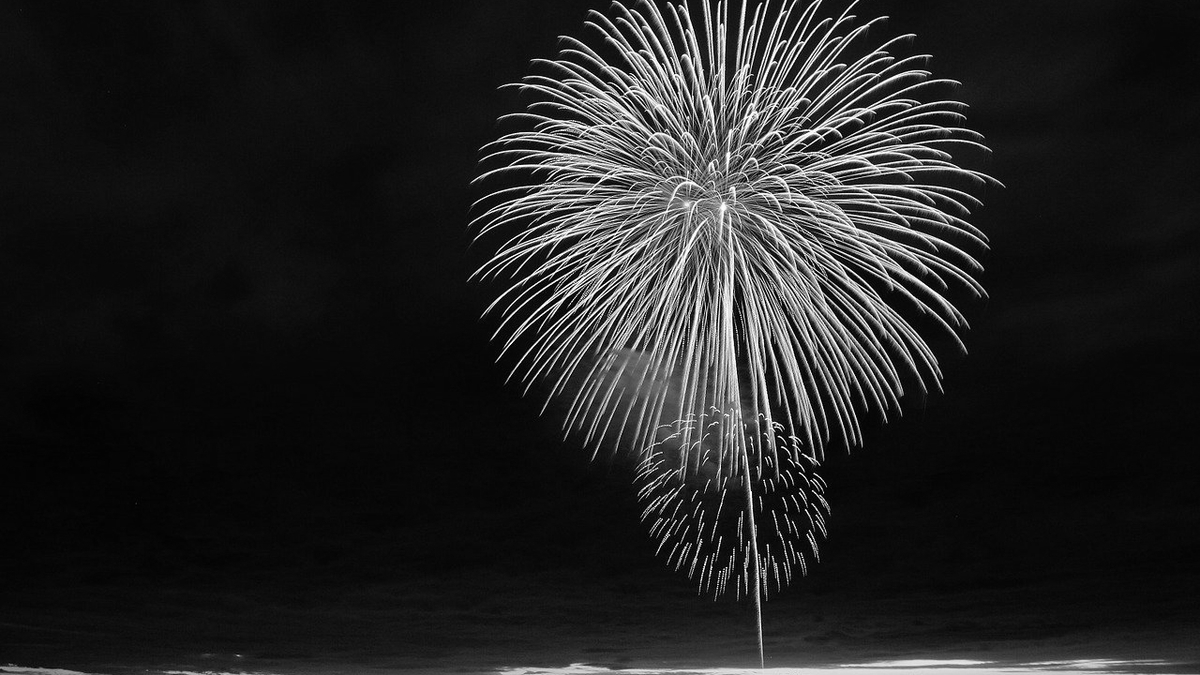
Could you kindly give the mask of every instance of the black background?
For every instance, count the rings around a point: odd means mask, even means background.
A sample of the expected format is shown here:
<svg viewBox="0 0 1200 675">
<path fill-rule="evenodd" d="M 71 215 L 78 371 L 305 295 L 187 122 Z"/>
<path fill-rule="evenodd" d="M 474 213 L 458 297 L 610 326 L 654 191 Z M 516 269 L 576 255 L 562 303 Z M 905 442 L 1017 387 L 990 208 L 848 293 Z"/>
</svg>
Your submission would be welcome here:
<svg viewBox="0 0 1200 675">
<path fill-rule="evenodd" d="M 36 666 L 319 663 L 444 667 L 570 663 L 753 663 L 753 622 L 747 606 L 696 598 L 690 582 L 656 561 L 621 467 L 589 462 L 511 383 L 488 338 L 495 322 L 478 319 L 494 289 L 465 282 L 488 250 L 470 247 L 467 227 L 479 146 L 496 136 L 495 118 L 522 103 L 497 87 L 522 77 L 531 58 L 552 56 L 557 34 L 579 34 L 589 1 L 507 1 L 377 5 L 338 3 L 3 3 L 0 16 L 0 662 Z M 988 190 L 973 222 L 990 236 L 983 301 L 966 302 L 968 357 L 942 348 L 946 390 L 869 433 L 864 449 L 834 451 L 825 469 L 833 513 L 823 559 L 810 576 L 766 605 L 767 656 L 778 664 L 902 655 L 1195 657 L 1200 611 L 1200 465 L 1195 448 L 1200 254 L 1195 170 L 1200 103 L 1192 38 L 1200 13 L 1193 2 L 877 2 L 865 2 L 860 13 L 892 15 L 883 33 L 917 32 L 912 50 L 933 53 L 932 71 L 965 83 L 955 91 L 995 153 L 982 167 L 1007 186 Z"/>
</svg>

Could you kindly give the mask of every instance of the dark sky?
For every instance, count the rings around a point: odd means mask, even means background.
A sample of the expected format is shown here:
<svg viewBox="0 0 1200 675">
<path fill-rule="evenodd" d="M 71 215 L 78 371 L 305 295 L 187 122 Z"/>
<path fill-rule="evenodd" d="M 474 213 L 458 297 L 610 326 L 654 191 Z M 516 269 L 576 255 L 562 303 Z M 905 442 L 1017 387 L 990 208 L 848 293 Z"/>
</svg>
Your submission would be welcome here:
<svg viewBox="0 0 1200 675">
<path fill-rule="evenodd" d="M 34 665 L 173 663 L 204 653 L 318 661 L 432 665 L 644 660 L 673 655 L 751 661 L 753 624 L 747 607 L 695 598 L 690 582 L 656 561 L 621 467 L 589 463 L 506 377 L 480 313 L 494 289 L 465 282 L 487 251 L 469 249 L 467 228 L 479 147 L 496 135 L 495 119 L 521 102 L 496 88 L 523 75 L 531 58 L 552 56 L 557 34 L 577 34 L 591 1 L 508 0 L 376 6 L 345 3 L 5 3 L 0 6 L 0 621 L 0 661 Z M 1001 181 L 973 220 L 992 240 L 982 277 L 990 299 L 966 303 L 968 357 L 942 349 L 946 391 L 869 434 L 866 448 L 834 452 L 824 469 L 833 510 L 824 558 L 801 583 L 767 604 L 768 651 L 797 659 L 897 653 L 1183 651 L 1200 630 L 1200 463 L 1195 450 L 1200 236 L 1195 160 L 1200 152 L 1200 61 L 1192 41 L 1200 7 L 1190 1 L 871 2 L 862 13 L 892 15 L 887 34 L 914 31 L 936 74 L 964 82 L 957 92 L 994 152 L 983 168 Z"/>
</svg>

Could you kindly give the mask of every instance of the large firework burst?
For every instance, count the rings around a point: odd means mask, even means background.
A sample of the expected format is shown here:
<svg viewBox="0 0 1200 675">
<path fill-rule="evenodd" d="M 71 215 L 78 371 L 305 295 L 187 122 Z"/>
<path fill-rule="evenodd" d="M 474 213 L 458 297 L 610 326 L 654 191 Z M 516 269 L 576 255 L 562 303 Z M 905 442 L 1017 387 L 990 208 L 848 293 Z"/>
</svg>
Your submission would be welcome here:
<svg viewBox="0 0 1200 675">
<path fill-rule="evenodd" d="M 906 385 L 924 390 L 941 379 L 935 354 L 907 317 L 923 317 L 953 337 L 966 323 L 948 297 L 955 288 L 982 296 L 971 251 L 985 248 L 984 236 L 963 219 L 978 202 L 966 191 L 991 179 L 956 163 L 952 151 L 982 146 L 980 136 L 962 127 L 962 104 L 935 96 L 947 84 L 923 69 L 927 56 L 893 57 L 890 52 L 910 36 L 871 43 L 867 33 L 880 19 L 855 24 L 852 1 L 841 14 L 823 19 L 819 0 L 707 1 L 694 13 L 686 3 L 641 1 L 589 14 L 590 42 L 565 37 L 557 59 L 535 61 L 535 71 L 514 85 L 532 97 L 519 128 L 485 147 L 483 181 L 506 181 L 481 200 L 475 224 L 480 237 L 499 234 L 503 242 L 476 275 L 513 280 L 490 307 L 502 316 L 497 334 L 524 382 L 549 381 L 549 396 L 567 401 L 567 425 L 595 447 L 627 447 L 638 453 L 647 520 L 676 565 L 690 568 L 706 589 L 732 588 L 760 602 L 768 582 L 785 583 L 824 530 L 820 479 L 810 473 L 830 442 L 860 443 L 860 415 L 897 410 Z"/>
</svg>

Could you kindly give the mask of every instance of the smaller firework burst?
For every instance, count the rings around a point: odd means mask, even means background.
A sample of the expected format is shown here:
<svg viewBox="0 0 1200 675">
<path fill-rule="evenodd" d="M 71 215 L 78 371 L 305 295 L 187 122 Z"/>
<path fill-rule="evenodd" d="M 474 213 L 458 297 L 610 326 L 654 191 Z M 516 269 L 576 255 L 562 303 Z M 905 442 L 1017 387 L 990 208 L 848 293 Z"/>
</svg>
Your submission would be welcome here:
<svg viewBox="0 0 1200 675">
<path fill-rule="evenodd" d="M 819 560 L 818 538 L 825 538 L 829 505 L 825 498 L 825 483 L 815 472 L 817 460 L 805 452 L 800 438 L 785 434 L 782 425 L 741 425 L 740 434 L 773 433 L 778 453 L 750 462 L 737 461 L 737 453 L 718 453 L 716 437 L 730 430 L 728 415 L 713 408 L 709 413 L 660 427 L 660 437 L 637 468 L 638 497 L 645 504 L 642 517 L 659 543 L 657 551 L 678 571 L 684 571 L 714 598 L 731 591 L 739 598 L 749 596 L 761 587 L 764 600 L 772 586 L 777 592 L 791 583 L 796 575 L 807 574 L 807 559 Z"/>
</svg>

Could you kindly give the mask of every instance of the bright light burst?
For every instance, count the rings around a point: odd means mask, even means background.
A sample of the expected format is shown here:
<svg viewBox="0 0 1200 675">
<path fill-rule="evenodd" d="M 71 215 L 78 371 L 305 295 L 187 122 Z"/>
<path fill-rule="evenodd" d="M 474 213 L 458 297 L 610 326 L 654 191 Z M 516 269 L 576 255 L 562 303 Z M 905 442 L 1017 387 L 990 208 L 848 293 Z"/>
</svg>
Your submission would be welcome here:
<svg viewBox="0 0 1200 675">
<path fill-rule="evenodd" d="M 897 411 L 906 386 L 936 386 L 941 376 L 934 353 L 907 316 L 940 328 L 955 340 L 966 322 L 949 298 L 955 291 L 982 296 L 972 252 L 986 248 L 984 235 L 963 220 L 978 203 L 967 191 L 992 181 L 982 173 L 958 166 L 952 152 L 986 150 L 979 135 L 962 127 L 962 105 L 936 95 L 953 84 L 923 70 L 927 56 L 891 56 L 911 35 L 873 42 L 868 34 L 882 19 L 855 24 L 852 2 L 838 15 L 823 18 L 820 0 L 708 0 L 695 12 L 685 3 L 640 1 L 589 14 L 590 41 L 564 37 L 557 59 L 535 61 L 535 71 L 514 86 L 532 98 L 525 112 L 509 116 L 520 127 L 485 147 L 483 181 L 496 184 L 478 206 L 478 237 L 501 236 L 497 251 L 475 276 L 512 280 L 489 309 L 501 315 L 498 337 L 520 380 L 549 382 L 549 398 L 567 402 L 567 430 L 578 432 L 595 449 L 629 447 L 639 456 L 646 517 L 675 565 L 703 566 L 717 560 L 732 579 L 699 573 L 704 588 L 734 588 L 760 602 L 768 582 L 785 584 L 824 531 L 822 485 L 812 471 L 830 442 L 861 443 L 860 415 Z M 730 521 L 736 542 L 702 543 Z M 732 522 L 724 516 L 735 503 L 743 506 Z M 715 496 L 722 509 L 699 507 Z"/>
</svg>

